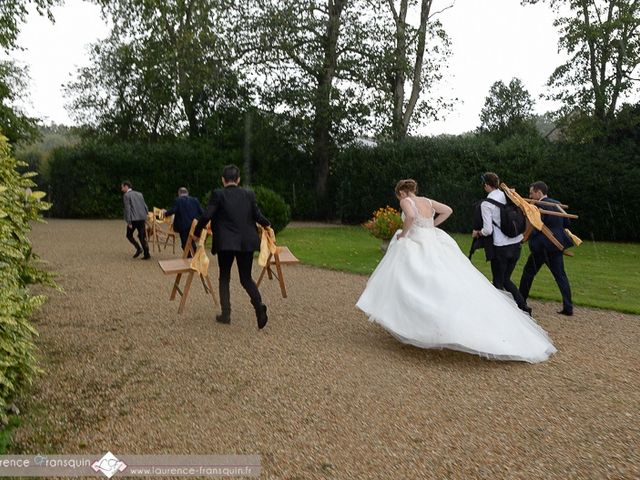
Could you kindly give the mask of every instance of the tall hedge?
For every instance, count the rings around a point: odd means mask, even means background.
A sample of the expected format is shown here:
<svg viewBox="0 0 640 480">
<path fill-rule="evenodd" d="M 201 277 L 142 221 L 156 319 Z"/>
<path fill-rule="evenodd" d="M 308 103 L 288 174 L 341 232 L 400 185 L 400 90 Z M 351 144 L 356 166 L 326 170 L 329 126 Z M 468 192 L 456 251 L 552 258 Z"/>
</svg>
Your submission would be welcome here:
<svg viewBox="0 0 640 480">
<path fill-rule="evenodd" d="M 603 141 L 583 144 L 551 143 L 542 138 L 526 136 L 513 137 L 500 143 L 484 136 L 457 136 L 422 138 L 411 138 L 399 144 L 382 144 L 374 148 L 355 145 L 341 153 L 332 166 L 329 186 L 332 203 L 329 208 L 334 217 L 348 223 L 364 222 L 378 207 L 397 204 L 392 190 L 398 179 L 412 177 L 419 182 L 422 193 L 451 205 L 455 213 L 444 226 L 451 231 L 470 232 L 473 204 L 484 196 L 479 174 L 487 170 L 497 172 L 506 183 L 526 195 L 530 183 L 538 179 L 547 182 L 551 189 L 550 195 L 570 205 L 570 211 L 581 217 L 573 223 L 573 231 L 584 237 L 604 240 L 635 241 L 640 240 L 640 218 L 636 207 L 640 193 L 640 140 L 632 134 L 609 142 Z M 55 215 L 65 217 L 120 217 L 122 210 L 119 182 L 127 178 L 144 194 L 149 206 L 169 206 L 179 186 L 188 186 L 192 195 L 200 198 L 219 185 L 219 173 L 223 165 L 232 162 L 244 168 L 241 149 L 219 149 L 210 142 L 175 141 L 155 144 L 86 144 L 56 150 L 50 163 L 51 191 Z M 264 138 L 254 143 L 251 177 L 252 184 L 266 186 L 282 196 L 289 205 L 293 218 L 311 218 L 316 210 L 313 186 L 313 166 L 310 158 L 301 150 Z"/>
<path fill-rule="evenodd" d="M 122 200 L 119 185 L 124 180 L 131 180 L 134 189 L 143 193 L 148 206 L 167 207 L 171 205 L 179 187 L 186 186 L 192 195 L 199 198 L 219 183 L 220 172 L 225 164 L 232 163 L 240 164 L 242 153 L 238 150 L 220 150 L 205 142 L 174 141 L 163 143 L 120 143 L 110 144 L 88 143 L 56 150 L 50 163 L 50 190 L 53 206 L 52 214 L 59 217 L 82 218 L 113 218 L 122 216 Z"/>
<path fill-rule="evenodd" d="M 37 371 L 35 356 L 34 338 L 37 334 L 29 319 L 34 310 L 44 302 L 45 297 L 41 295 L 32 295 L 27 288 L 30 283 L 46 283 L 52 285 L 51 276 L 35 267 L 33 261 L 34 257 L 28 235 L 30 231 L 30 222 L 38 220 L 42 211 L 50 206 L 41 200 L 43 193 L 29 191 L 35 184 L 31 179 L 32 173 L 18 173 L 18 167 L 26 166 L 12 158 L 6 138 L 0 134 L 0 423 L 5 423 L 8 404 L 31 383 Z"/>
<path fill-rule="evenodd" d="M 640 241 L 640 212 L 636 207 L 640 202 L 640 143 L 632 138 L 613 143 L 594 143 L 584 144 L 552 143 L 537 137 L 514 137 L 497 145 L 493 140 L 480 136 L 462 137 L 413 138 L 399 144 L 383 144 L 374 148 L 354 147 L 345 151 L 338 159 L 332 173 L 332 187 L 336 216 L 344 222 L 355 223 L 366 221 L 375 209 L 385 205 L 397 205 L 393 190 L 395 183 L 401 178 L 416 178 L 423 194 L 453 206 L 454 214 L 443 227 L 451 231 L 470 232 L 473 204 L 484 196 L 479 175 L 485 171 L 495 171 L 510 186 L 527 196 L 529 183 L 543 179 L 550 187 L 550 196 L 570 205 L 569 211 L 581 217 L 572 223 L 572 231 L 586 238 L 620 241 Z"/>
</svg>

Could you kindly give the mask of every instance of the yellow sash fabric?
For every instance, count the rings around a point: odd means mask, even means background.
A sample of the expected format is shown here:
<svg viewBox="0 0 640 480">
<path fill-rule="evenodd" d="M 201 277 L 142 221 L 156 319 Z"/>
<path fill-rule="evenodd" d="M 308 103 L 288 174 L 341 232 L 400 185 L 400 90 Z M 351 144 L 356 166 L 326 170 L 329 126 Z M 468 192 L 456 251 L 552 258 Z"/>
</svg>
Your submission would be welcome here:
<svg viewBox="0 0 640 480">
<path fill-rule="evenodd" d="M 205 276 L 208 275 L 209 259 L 206 253 L 205 243 L 207 236 L 207 230 L 205 227 L 202 231 L 198 240 L 197 245 L 196 251 L 190 262 L 190 268 Z"/>
<path fill-rule="evenodd" d="M 259 256 L 258 261 L 259 266 L 266 267 L 270 254 L 275 254 L 277 250 L 275 233 L 271 227 L 261 227 L 261 243 Z"/>
<path fill-rule="evenodd" d="M 583 241 L 577 236 L 570 231 L 569 229 L 565 228 L 565 232 L 569 237 L 572 241 L 575 246 L 579 246 Z"/>
</svg>

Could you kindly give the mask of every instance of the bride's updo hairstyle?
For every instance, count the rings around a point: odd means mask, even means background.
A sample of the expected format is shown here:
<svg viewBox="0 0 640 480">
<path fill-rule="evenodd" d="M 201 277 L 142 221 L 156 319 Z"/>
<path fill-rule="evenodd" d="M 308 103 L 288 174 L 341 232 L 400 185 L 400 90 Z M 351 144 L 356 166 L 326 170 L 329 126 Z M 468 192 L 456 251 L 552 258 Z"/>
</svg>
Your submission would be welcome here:
<svg viewBox="0 0 640 480">
<path fill-rule="evenodd" d="M 399 195 L 403 191 L 409 193 L 417 194 L 418 189 L 417 182 L 412 179 L 405 179 L 400 181 L 396 184 L 395 191 L 396 195 Z"/>
</svg>

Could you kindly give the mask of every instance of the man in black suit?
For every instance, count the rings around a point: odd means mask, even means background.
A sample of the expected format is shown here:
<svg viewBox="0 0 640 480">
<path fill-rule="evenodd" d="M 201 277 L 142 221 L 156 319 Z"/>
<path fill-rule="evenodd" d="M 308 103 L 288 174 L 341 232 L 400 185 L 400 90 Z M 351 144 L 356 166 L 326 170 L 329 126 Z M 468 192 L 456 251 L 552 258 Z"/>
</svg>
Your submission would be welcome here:
<svg viewBox="0 0 640 480">
<path fill-rule="evenodd" d="M 193 219 L 199 218 L 203 213 L 200 203 L 196 198 L 189 196 L 188 188 L 182 187 L 178 191 L 178 196 L 175 200 L 172 207 L 165 212 L 166 216 L 174 215 L 173 226 L 174 231 L 180 234 L 181 241 L 181 246 L 184 251 Z M 193 249 L 195 252 L 195 244 Z"/>
<path fill-rule="evenodd" d="M 213 235 L 212 254 L 218 255 L 219 275 L 219 291 L 222 314 L 216 316 L 216 320 L 221 323 L 229 323 L 231 310 L 230 303 L 230 273 L 234 259 L 236 260 L 241 284 L 248 294 L 256 313 L 258 328 L 262 329 L 267 323 L 267 307 L 262 302 L 260 293 L 251 276 L 254 251 L 260 249 L 260 240 L 257 233 L 256 222 L 265 227 L 271 225 L 259 210 L 254 192 L 239 187 L 240 178 L 238 166 L 232 165 L 224 166 L 222 174 L 222 183 L 224 188 L 215 190 L 211 195 L 207 209 L 199 219 L 195 232 L 197 236 L 211 219 Z"/>
<path fill-rule="evenodd" d="M 563 309 L 557 313 L 569 316 L 573 315 L 573 308 L 570 285 L 564 266 L 563 254 L 545 235 L 535 229 L 529 239 L 530 254 L 523 271 L 519 287 L 520 292 L 526 301 L 535 276 L 542 266 L 546 264 L 553 276 L 561 292 L 563 301 Z M 568 218 L 542 214 L 542 220 L 554 236 L 563 246 L 568 247 L 574 245 L 564 230 L 569 224 Z M 558 201 L 547 197 L 548 187 L 544 182 L 538 181 L 530 184 L 529 195 L 532 199 L 549 203 L 561 203 Z M 558 207 L 546 205 L 537 205 L 541 210 L 560 211 Z"/>
</svg>

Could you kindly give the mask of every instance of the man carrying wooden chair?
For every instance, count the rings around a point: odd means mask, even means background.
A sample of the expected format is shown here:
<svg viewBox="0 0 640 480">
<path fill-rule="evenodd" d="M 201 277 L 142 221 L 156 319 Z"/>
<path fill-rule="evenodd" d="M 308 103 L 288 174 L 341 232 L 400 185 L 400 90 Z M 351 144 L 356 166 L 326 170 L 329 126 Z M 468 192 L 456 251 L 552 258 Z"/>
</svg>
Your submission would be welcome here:
<svg viewBox="0 0 640 480">
<path fill-rule="evenodd" d="M 574 215 L 569 215 L 563 209 L 567 206 L 551 198 L 547 197 L 548 187 L 543 181 L 536 181 L 530 185 L 529 192 L 530 199 L 542 212 L 543 230 L 534 229 L 530 232 L 529 241 L 530 254 L 524 267 L 519 286 L 520 292 L 526 301 L 528 296 L 535 276 L 543 265 L 547 265 L 553 276 L 562 294 L 563 308 L 557 313 L 568 316 L 573 315 L 573 308 L 570 284 L 564 266 L 563 254 L 566 248 L 574 245 L 573 238 L 566 232 L 569 222 L 569 218 L 578 218 Z"/>
<path fill-rule="evenodd" d="M 256 227 L 256 222 L 264 227 L 270 226 L 270 222 L 263 216 L 258 207 L 255 192 L 238 187 L 240 181 L 239 168 L 234 165 L 226 165 L 222 173 L 222 183 L 224 188 L 213 191 L 206 210 L 199 220 L 195 232 L 197 236 L 210 220 L 213 232 L 212 253 L 218 256 L 219 274 L 219 294 L 222 313 L 216 316 L 216 322 L 229 324 L 231 316 L 230 291 L 230 275 L 233 262 L 237 262 L 241 284 L 249 296 L 255 310 L 258 328 L 262 330 L 268 321 L 267 308 L 263 303 L 259 290 L 251 276 L 254 252 L 260 249 L 260 242 Z"/>
</svg>

